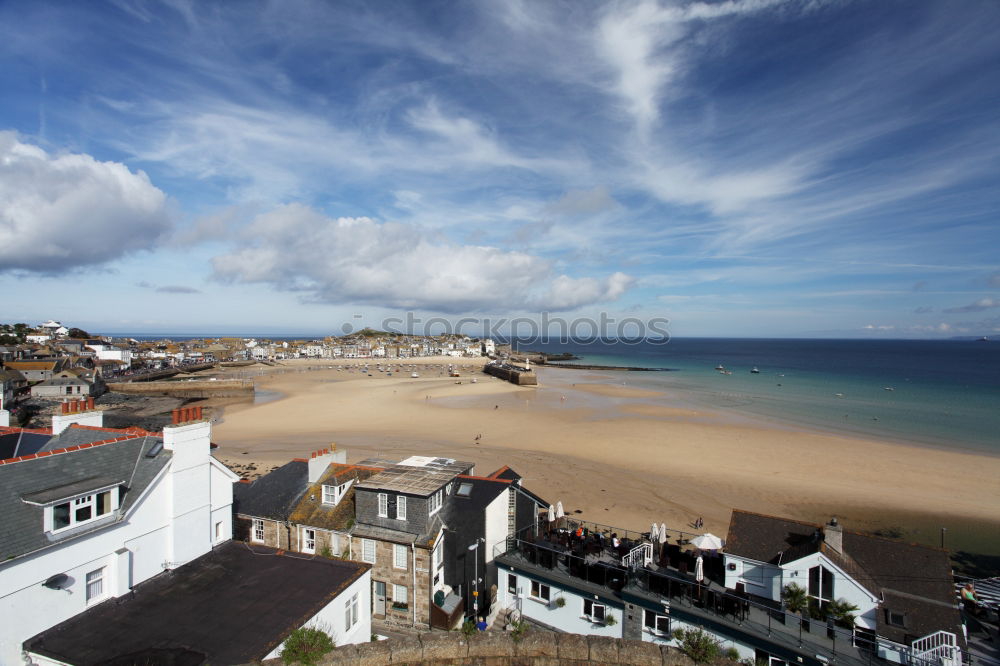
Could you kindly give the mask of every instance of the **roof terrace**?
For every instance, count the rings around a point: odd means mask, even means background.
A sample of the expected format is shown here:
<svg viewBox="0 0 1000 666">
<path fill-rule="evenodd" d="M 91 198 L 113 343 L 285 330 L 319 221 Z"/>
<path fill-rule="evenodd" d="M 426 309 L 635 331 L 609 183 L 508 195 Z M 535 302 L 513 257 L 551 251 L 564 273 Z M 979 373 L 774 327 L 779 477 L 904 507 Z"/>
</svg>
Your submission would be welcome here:
<svg viewBox="0 0 1000 666">
<path fill-rule="evenodd" d="M 671 616 L 707 628 L 751 645 L 779 646 L 806 664 L 835 663 L 857 666 L 879 662 L 877 639 L 872 635 L 836 626 L 831 622 L 807 618 L 783 611 L 779 604 L 765 605 L 724 587 L 723 559 L 718 552 L 703 552 L 703 580 L 696 580 L 697 551 L 688 544 L 694 533 L 668 528 L 669 537 L 662 543 L 650 539 L 650 535 L 590 522 L 564 519 L 561 528 L 549 530 L 540 525 L 537 538 L 526 531 L 495 548 L 496 563 L 503 568 L 514 568 L 559 586 L 631 601 L 644 600 L 655 606 L 669 605 Z M 620 543 L 615 549 L 611 535 L 617 535 Z"/>
</svg>

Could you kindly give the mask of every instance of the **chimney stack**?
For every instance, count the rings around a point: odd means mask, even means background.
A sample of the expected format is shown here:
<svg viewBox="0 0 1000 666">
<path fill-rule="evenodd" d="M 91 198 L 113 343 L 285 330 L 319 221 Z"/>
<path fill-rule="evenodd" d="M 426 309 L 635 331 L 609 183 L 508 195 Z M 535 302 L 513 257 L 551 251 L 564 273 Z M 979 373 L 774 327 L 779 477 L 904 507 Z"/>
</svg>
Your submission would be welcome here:
<svg viewBox="0 0 1000 666">
<path fill-rule="evenodd" d="M 829 548 L 839 554 L 843 554 L 843 530 L 836 517 L 832 517 L 830 521 L 824 527 L 823 533 L 825 542 Z"/>
</svg>

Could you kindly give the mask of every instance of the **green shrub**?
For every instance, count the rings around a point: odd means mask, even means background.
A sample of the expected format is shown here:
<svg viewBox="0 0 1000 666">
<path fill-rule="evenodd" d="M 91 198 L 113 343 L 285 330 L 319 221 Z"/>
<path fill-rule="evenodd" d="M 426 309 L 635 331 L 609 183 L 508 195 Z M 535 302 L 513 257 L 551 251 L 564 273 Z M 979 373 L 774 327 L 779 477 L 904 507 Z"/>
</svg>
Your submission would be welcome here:
<svg viewBox="0 0 1000 666">
<path fill-rule="evenodd" d="M 740 656 L 738 650 L 734 647 L 730 647 L 724 650 L 724 656 L 733 661 L 738 661 Z"/>
<path fill-rule="evenodd" d="M 300 628 L 293 631 L 286 640 L 280 656 L 284 664 L 301 664 L 305 666 L 314 666 L 326 654 L 333 650 L 335 646 L 333 639 L 323 631 L 313 628 Z"/>
<path fill-rule="evenodd" d="M 566 605 L 566 601 L 565 598 L 560 596 L 556 598 L 554 603 L 557 607 L 562 608 Z"/>
<path fill-rule="evenodd" d="M 473 620 L 466 620 L 463 624 L 461 628 L 462 633 L 467 637 L 470 637 L 477 633 L 477 629 L 476 624 Z"/>
<path fill-rule="evenodd" d="M 615 616 L 611 614 L 606 614 L 604 621 L 605 626 L 614 626 L 617 624 L 617 620 Z"/>
<path fill-rule="evenodd" d="M 678 629 L 673 632 L 673 636 L 678 642 L 681 650 L 696 663 L 707 663 L 719 657 L 722 652 L 720 643 L 710 635 L 700 629 Z"/>
<path fill-rule="evenodd" d="M 517 620 L 512 623 L 511 638 L 516 643 L 520 642 L 528 628 L 528 623 L 523 620 Z"/>
</svg>

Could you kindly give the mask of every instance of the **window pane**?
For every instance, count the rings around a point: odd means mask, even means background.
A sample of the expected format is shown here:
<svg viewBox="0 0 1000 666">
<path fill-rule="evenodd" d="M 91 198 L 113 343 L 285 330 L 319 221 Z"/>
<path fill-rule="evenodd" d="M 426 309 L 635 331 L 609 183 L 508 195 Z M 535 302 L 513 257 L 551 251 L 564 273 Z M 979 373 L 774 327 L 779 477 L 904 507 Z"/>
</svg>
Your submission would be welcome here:
<svg viewBox="0 0 1000 666">
<path fill-rule="evenodd" d="M 810 568 L 809 573 L 809 587 L 808 592 L 810 596 L 819 597 L 819 592 L 820 566 Z"/>
<path fill-rule="evenodd" d="M 406 512 L 407 508 L 406 501 L 406 497 L 400 495 L 397 500 L 396 510 L 397 516 L 396 514 L 397 519 L 402 520 L 406 520 Z"/>
<path fill-rule="evenodd" d="M 70 522 L 70 506 L 68 502 L 64 504 L 56 505 L 53 510 L 53 529 L 61 529 L 69 526 Z"/>
<path fill-rule="evenodd" d="M 550 587 L 546 585 L 541 585 L 540 588 L 541 594 L 541 598 L 547 601 L 550 599 Z"/>
<path fill-rule="evenodd" d="M 648 628 L 655 628 L 656 622 L 656 614 L 648 610 L 644 610 L 644 626 Z"/>
<path fill-rule="evenodd" d="M 87 505 L 76 508 L 75 513 L 74 522 L 78 522 L 77 523 L 86 521 L 91 519 L 92 513 L 92 508 L 90 505 Z"/>
<path fill-rule="evenodd" d="M 600 604 L 594 604 L 593 615 L 596 620 L 603 621 L 605 617 L 605 606 Z"/>
<path fill-rule="evenodd" d="M 110 512 L 111 508 L 111 491 L 106 491 L 99 494 L 97 498 L 97 515 L 99 516 Z"/>
<path fill-rule="evenodd" d="M 513 574 L 508 574 L 507 581 L 508 579 L 507 589 L 509 594 L 516 594 L 517 577 Z"/>
<path fill-rule="evenodd" d="M 90 601 L 103 595 L 103 568 L 102 568 L 86 574 L 86 600 Z"/>
</svg>

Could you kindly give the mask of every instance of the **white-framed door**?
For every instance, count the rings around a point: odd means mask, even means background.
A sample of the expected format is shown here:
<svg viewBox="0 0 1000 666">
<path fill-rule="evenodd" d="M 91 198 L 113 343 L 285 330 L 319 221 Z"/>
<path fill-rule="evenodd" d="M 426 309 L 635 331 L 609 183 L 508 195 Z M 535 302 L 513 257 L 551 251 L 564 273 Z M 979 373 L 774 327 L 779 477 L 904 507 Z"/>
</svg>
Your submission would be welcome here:
<svg viewBox="0 0 1000 666">
<path fill-rule="evenodd" d="M 386 611 L 386 583 L 383 581 L 373 581 L 373 614 L 380 615 L 385 615 Z"/>
<path fill-rule="evenodd" d="M 313 554 L 316 552 L 316 533 L 315 529 L 307 528 L 302 528 L 302 552 Z"/>
</svg>

